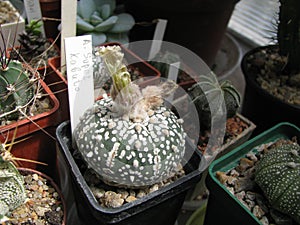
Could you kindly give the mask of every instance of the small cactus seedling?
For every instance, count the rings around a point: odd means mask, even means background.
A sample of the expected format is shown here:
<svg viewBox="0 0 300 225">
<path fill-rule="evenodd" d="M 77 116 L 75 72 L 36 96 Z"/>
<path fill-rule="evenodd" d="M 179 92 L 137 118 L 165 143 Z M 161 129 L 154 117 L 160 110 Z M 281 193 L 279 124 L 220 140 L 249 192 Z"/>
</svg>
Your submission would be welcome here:
<svg viewBox="0 0 300 225">
<path fill-rule="evenodd" d="M 114 14 L 114 11 L 116 7 L 116 3 L 115 0 L 103 0 L 99 1 L 89 0 L 78 0 L 77 15 L 77 19 L 76 23 L 77 27 L 77 35 L 87 34 L 91 34 L 92 36 L 93 45 L 96 46 L 102 44 L 106 42 L 110 42 L 129 43 L 128 33 L 135 24 L 134 18 L 130 14 L 126 13 Z"/>
<path fill-rule="evenodd" d="M 293 218 L 297 223 L 300 223 L 300 147 L 296 142 L 287 141 L 276 145 L 269 150 L 260 160 L 256 166 L 255 179 L 256 182 L 262 190 L 264 194 L 269 201 L 272 207 L 278 210 L 283 213 L 287 214 Z"/>
<path fill-rule="evenodd" d="M 192 86 L 192 87 L 188 89 L 189 94 L 196 107 L 199 116 L 200 124 L 203 127 L 200 129 L 209 129 L 211 125 L 212 118 L 216 113 L 222 102 L 224 101 L 226 108 L 226 112 L 224 109 L 224 115 L 226 118 L 230 118 L 234 116 L 240 106 L 240 102 L 241 98 L 239 93 L 233 85 L 227 80 L 223 81 L 220 85 L 215 75 L 211 72 L 211 76 L 200 76 L 200 81 Z"/>
<path fill-rule="evenodd" d="M 137 85 L 131 82 L 127 67 L 122 63 L 123 55 L 120 46 L 109 46 L 100 48 L 99 53 L 102 57 L 112 78 L 113 82 L 110 97 L 96 101 L 93 107 L 87 110 L 81 119 L 74 131 L 74 136 L 78 149 L 89 166 L 102 177 L 103 181 L 112 185 L 136 188 L 147 186 L 161 181 L 169 177 L 180 168 L 180 164 L 185 153 L 185 133 L 182 126 L 182 119 L 178 119 L 172 111 L 163 105 L 163 98 L 175 90 L 176 84 L 173 82 L 164 82 L 157 86 L 148 86 L 141 90 Z"/>
<path fill-rule="evenodd" d="M 18 40 L 20 44 L 20 48 L 18 49 L 13 49 L 10 53 L 10 57 L 14 59 L 18 59 L 21 57 L 27 62 L 29 62 L 34 58 L 42 54 L 45 50 L 45 45 L 46 41 L 47 41 L 45 37 L 44 38 L 41 30 L 42 22 L 43 21 L 37 20 L 31 20 L 27 25 L 26 23 L 25 29 L 19 36 Z"/>
</svg>

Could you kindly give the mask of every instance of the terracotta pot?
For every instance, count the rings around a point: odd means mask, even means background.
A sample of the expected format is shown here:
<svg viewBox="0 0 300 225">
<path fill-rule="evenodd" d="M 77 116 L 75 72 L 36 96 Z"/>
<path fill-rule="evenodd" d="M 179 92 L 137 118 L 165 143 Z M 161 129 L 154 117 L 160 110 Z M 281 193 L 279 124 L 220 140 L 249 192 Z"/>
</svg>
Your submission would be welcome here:
<svg viewBox="0 0 300 225">
<path fill-rule="evenodd" d="M 61 14 L 61 0 L 39 0 L 42 13 L 42 16 L 50 19 L 46 19 L 44 22 L 44 26 L 46 35 L 47 38 L 51 38 L 55 39 L 59 33 L 58 26 L 60 24 Z M 49 20 L 51 19 L 56 19 L 57 20 Z"/>
<path fill-rule="evenodd" d="M 160 0 L 150 1 L 126 0 L 125 3 L 126 12 L 132 14 L 138 24 L 133 27 L 133 28 L 130 32 L 130 41 L 149 40 L 153 39 L 154 31 L 156 25 L 155 23 L 143 26 L 139 25 L 138 22 L 150 22 L 150 23 L 156 19 L 167 19 L 168 23 L 163 40 L 175 43 L 187 48 L 194 52 L 204 60 L 208 66 L 212 66 L 222 40 L 226 31 L 227 26 L 235 6 L 238 0 L 228 0 L 224 1 L 210 0 L 190 0 L 183 2 L 178 0 L 172 1 L 158 1 Z"/>
</svg>

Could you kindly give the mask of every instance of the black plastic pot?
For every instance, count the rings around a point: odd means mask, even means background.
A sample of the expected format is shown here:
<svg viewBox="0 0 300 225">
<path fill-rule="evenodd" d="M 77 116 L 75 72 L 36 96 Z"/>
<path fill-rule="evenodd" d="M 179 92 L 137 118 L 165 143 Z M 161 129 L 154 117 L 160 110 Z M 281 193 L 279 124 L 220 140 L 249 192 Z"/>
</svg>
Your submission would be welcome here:
<svg viewBox="0 0 300 225">
<path fill-rule="evenodd" d="M 91 225 L 95 224 L 106 225 L 110 224 L 125 225 L 174 225 L 178 214 L 183 203 L 188 189 L 194 186 L 201 179 L 201 174 L 198 170 L 198 166 L 201 158 L 199 154 L 195 152 L 184 168 L 187 175 L 185 175 L 174 182 L 133 202 L 128 203 L 118 208 L 113 209 L 100 206 L 93 195 L 82 175 L 75 160 L 72 155 L 73 151 L 71 134 L 69 120 L 59 125 L 57 129 L 56 134 L 59 146 L 58 155 L 58 164 L 62 186 L 62 191 L 69 206 L 73 207 L 72 201 L 75 200 L 80 224 L 87 224 Z"/>
<path fill-rule="evenodd" d="M 288 123 L 279 123 L 268 130 L 253 138 L 233 150 L 227 154 L 216 160 L 209 166 L 207 179 L 206 180 L 206 184 L 210 192 L 207 205 L 204 225 L 216 225 L 220 224 L 241 225 L 263 225 L 252 213 L 248 208 L 244 205 L 217 179 L 216 174 L 217 171 L 221 171 L 225 172 L 230 170 L 235 167 L 243 157 L 257 146 L 283 138 L 288 139 L 295 137 L 299 140 L 300 138 L 300 129 L 295 125 Z"/>
<path fill-rule="evenodd" d="M 253 54 L 261 49 L 276 48 L 276 46 L 265 46 L 261 47 L 255 48 L 246 53 L 243 57 L 241 64 L 242 71 L 244 75 L 246 83 L 246 86 L 242 108 L 242 114 L 254 122 L 258 126 L 253 134 L 255 135 L 265 130 L 270 128 L 278 123 L 283 122 L 289 122 L 294 124 L 300 127 L 300 121 L 299 117 L 300 113 L 300 107 L 290 104 L 286 103 L 270 94 L 266 91 L 262 89 L 256 81 L 257 74 L 252 74 L 247 71 L 247 58 Z"/>
<path fill-rule="evenodd" d="M 155 0 L 151 1 L 125 0 L 125 7 L 127 12 L 133 15 L 137 23 L 130 32 L 130 41 L 151 40 L 153 39 L 154 32 L 156 25 L 155 20 L 160 19 L 167 19 L 168 21 L 163 41 L 166 41 L 176 43 L 189 49 L 201 57 L 208 66 L 212 66 L 217 53 L 221 45 L 221 42 L 225 34 L 227 26 L 235 6 L 239 0 L 225 0 L 221 1 L 217 0 L 188 0 L 184 1 L 176 0 L 167 1 Z"/>
</svg>

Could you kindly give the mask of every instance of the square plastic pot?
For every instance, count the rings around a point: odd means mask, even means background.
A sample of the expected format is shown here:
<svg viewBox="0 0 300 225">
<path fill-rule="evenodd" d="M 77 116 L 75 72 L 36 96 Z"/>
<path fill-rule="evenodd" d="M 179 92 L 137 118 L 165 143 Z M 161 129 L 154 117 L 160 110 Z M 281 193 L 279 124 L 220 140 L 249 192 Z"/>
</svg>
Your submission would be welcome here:
<svg viewBox="0 0 300 225">
<path fill-rule="evenodd" d="M 116 224 L 119 225 L 135 225 L 139 224 L 144 225 L 174 225 L 185 198 L 187 190 L 195 185 L 201 177 L 201 174 L 198 170 L 199 163 L 201 158 L 200 154 L 194 153 L 192 157 L 186 165 L 185 170 L 186 174 L 172 183 L 135 201 L 125 204 L 118 208 L 113 209 L 103 207 L 97 202 L 82 175 L 72 155 L 73 153 L 70 125 L 69 120 L 59 125 L 56 132 L 59 147 L 58 156 L 60 178 L 64 178 L 61 182 L 63 192 L 70 208 L 74 207 L 73 201 L 75 200 L 79 219 L 81 224 L 100 225 Z"/>
<path fill-rule="evenodd" d="M 300 129 L 295 125 L 288 123 L 280 123 L 248 141 L 216 160 L 209 166 L 208 175 L 206 181 L 206 185 L 210 192 L 208 200 L 204 224 L 207 225 L 226 224 L 237 225 L 262 225 L 258 219 L 232 194 L 227 189 L 216 177 L 216 171 L 228 171 L 235 167 L 239 162 L 241 158 L 245 157 L 247 153 L 254 149 L 256 146 L 283 138 L 290 139 L 295 136 L 299 141 L 300 135 Z"/>
</svg>

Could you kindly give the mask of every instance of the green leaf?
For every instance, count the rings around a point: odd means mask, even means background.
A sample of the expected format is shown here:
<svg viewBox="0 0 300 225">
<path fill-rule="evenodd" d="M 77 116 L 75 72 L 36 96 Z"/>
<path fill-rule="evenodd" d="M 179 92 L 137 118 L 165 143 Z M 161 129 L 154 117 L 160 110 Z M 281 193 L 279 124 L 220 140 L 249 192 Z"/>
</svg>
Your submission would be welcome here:
<svg viewBox="0 0 300 225">
<path fill-rule="evenodd" d="M 125 44 L 129 43 L 129 39 L 127 33 L 107 33 L 107 42 L 119 42 L 117 43 Z"/>
<path fill-rule="evenodd" d="M 102 22 L 103 23 L 97 25 L 97 26 L 93 29 L 98 32 L 103 32 L 107 31 L 113 27 L 116 23 L 118 19 L 118 16 L 112 16 L 110 17 L 106 20 Z"/>
<path fill-rule="evenodd" d="M 94 46 L 98 46 L 106 42 L 107 38 L 105 34 L 103 33 L 96 33 L 94 32 L 89 34 L 93 35 L 92 36 L 92 45 Z"/>
<path fill-rule="evenodd" d="M 103 20 L 100 16 L 100 13 L 96 11 L 91 15 L 90 20 L 92 25 L 96 26 L 104 21 Z"/>
<path fill-rule="evenodd" d="M 77 15 L 79 15 L 83 18 L 86 19 L 90 18 L 93 12 L 96 11 L 96 5 L 94 1 L 95 0 L 79 0 L 77 4 Z"/>
<path fill-rule="evenodd" d="M 116 1 L 114 0 L 97 0 L 97 4 L 96 7 L 97 11 L 101 12 L 102 6 L 106 4 L 110 5 L 111 14 L 113 13 L 116 7 Z"/>
<path fill-rule="evenodd" d="M 94 30 L 94 26 L 84 20 L 79 16 L 77 14 L 76 23 L 76 27 L 78 32 L 81 33 L 90 32 Z"/>
<path fill-rule="evenodd" d="M 111 10 L 111 6 L 108 4 L 104 4 L 101 8 L 101 15 L 103 19 L 106 19 L 111 16 L 113 12 Z"/>
<path fill-rule="evenodd" d="M 127 32 L 132 29 L 133 25 L 134 27 L 135 22 L 134 18 L 129 14 L 125 13 L 122 13 L 118 15 L 118 19 L 115 25 L 108 31 L 111 33 L 120 33 Z"/>
</svg>

